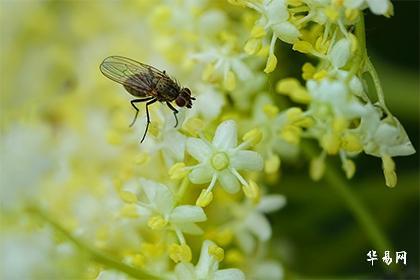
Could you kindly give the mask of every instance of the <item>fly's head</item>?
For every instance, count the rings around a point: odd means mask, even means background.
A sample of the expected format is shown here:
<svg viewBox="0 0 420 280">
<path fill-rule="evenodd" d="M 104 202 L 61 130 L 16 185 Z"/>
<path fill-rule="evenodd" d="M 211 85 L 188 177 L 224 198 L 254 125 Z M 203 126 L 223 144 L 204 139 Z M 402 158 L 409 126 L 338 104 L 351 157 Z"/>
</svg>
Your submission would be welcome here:
<svg viewBox="0 0 420 280">
<path fill-rule="evenodd" d="M 186 88 L 182 88 L 179 95 L 178 96 L 175 101 L 177 105 L 177 106 L 182 107 L 192 108 L 192 100 L 195 100 L 195 98 L 191 96 L 191 92 L 190 89 Z"/>
</svg>

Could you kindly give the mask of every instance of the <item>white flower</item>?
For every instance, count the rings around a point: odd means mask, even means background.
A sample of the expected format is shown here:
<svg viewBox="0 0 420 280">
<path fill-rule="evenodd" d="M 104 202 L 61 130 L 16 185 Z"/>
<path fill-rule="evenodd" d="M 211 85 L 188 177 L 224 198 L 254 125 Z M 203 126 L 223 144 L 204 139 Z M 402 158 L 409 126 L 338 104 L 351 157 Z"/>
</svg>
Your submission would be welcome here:
<svg viewBox="0 0 420 280">
<path fill-rule="evenodd" d="M 192 116 L 200 114 L 204 119 L 210 121 L 216 119 L 220 114 L 225 103 L 225 99 L 223 93 L 218 89 L 214 86 L 209 84 L 199 83 L 196 87 L 196 91 L 200 93 L 199 97 L 194 103 L 194 105 L 191 110 L 188 110 L 188 116 Z"/>
<path fill-rule="evenodd" d="M 387 0 L 344 0 L 344 4 L 347 8 L 356 9 L 363 9 L 367 6 L 369 7 L 372 12 L 373 13 L 377 15 L 383 15 L 387 14 L 387 13 L 392 6 L 392 4 Z"/>
<path fill-rule="evenodd" d="M 415 153 L 415 150 L 404 129 L 397 119 L 393 116 L 391 121 L 389 118 L 382 119 L 382 112 L 369 103 L 365 106 L 367 114 L 362 117 L 360 127 L 356 129 L 361 133 L 364 147 L 364 151 L 368 154 L 379 157 L 386 155 L 393 157 L 396 156 L 403 156 Z"/>
<path fill-rule="evenodd" d="M 364 114 L 365 110 L 363 106 L 359 101 L 352 97 L 345 83 L 340 80 L 335 80 L 325 79 L 319 82 L 312 80 L 307 81 L 307 87 L 310 94 L 313 98 L 309 110 L 315 118 L 321 120 L 328 116 L 331 117 L 337 116 L 346 119 L 351 119 L 357 117 L 359 117 Z"/>
<path fill-rule="evenodd" d="M 240 247 L 247 253 L 251 253 L 255 248 L 255 241 L 254 237 L 263 242 L 269 240 L 271 237 L 272 231 L 271 226 L 264 214 L 271 213 L 281 208 L 286 204 L 286 200 L 284 196 L 276 194 L 272 195 L 267 195 L 262 197 L 257 207 L 248 202 L 241 205 L 233 205 L 233 212 L 235 216 L 235 224 L 233 230 L 234 232 Z"/>
<path fill-rule="evenodd" d="M 195 267 L 190 263 L 180 263 L 176 265 L 175 271 L 175 275 L 177 279 L 182 280 L 186 279 L 193 280 L 198 280 L 202 279 L 211 280 L 240 280 L 245 279 L 245 276 L 241 270 L 237 269 L 224 269 L 220 270 L 218 269 L 219 261 L 212 255 L 209 252 L 210 247 L 216 245 L 211 241 L 206 239 L 203 243 L 201 250 L 200 257 Z"/>
<path fill-rule="evenodd" d="M 207 217 L 201 207 L 190 205 L 184 205 L 176 206 L 173 195 L 167 186 L 145 179 L 141 179 L 140 182 L 144 197 L 141 201 L 138 202 L 138 211 L 141 217 L 148 217 L 148 225 L 153 229 L 161 229 L 168 228 L 174 230 L 178 235 L 181 240 L 181 244 L 183 241 L 182 232 L 190 234 L 201 234 L 203 230 L 194 223 L 206 221 Z"/>
<path fill-rule="evenodd" d="M 245 142 L 237 147 L 237 129 L 236 124 L 233 120 L 228 120 L 219 125 L 215 133 L 212 143 L 202 139 L 194 138 L 187 139 L 187 152 L 201 163 L 193 167 L 189 177 L 192 183 L 197 184 L 204 184 L 210 182 L 208 190 L 210 192 L 218 180 L 224 190 L 230 193 L 236 193 L 240 187 L 240 181 L 243 185 L 248 186 L 248 182 L 237 172 L 240 170 L 252 170 L 257 171 L 262 169 L 263 165 L 262 157 L 255 151 L 243 150 L 248 144 Z"/>
<path fill-rule="evenodd" d="M 234 90 L 236 86 L 236 76 L 242 81 L 250 79 L 253 75 L 251 69 L 244 62 L 246 55 L 242 53 L 238 53 L 231 44 L 226 44 L 222 46 L 207 46 L 205 50 L 191 55 L 192 58 L 208 64 L 206 69 L 203 74 L 203 78 L 212 80 L 217 79 L 222 77 L 223 83 L 225 88 L 230 91 Z"/>
<path fill-rule="evenodd" d="M 301 34 L 297 28 L 293 24 L 288 21 L 289 17 L 289 14 L 286 1 L 282 0 L 266 0 L 261 4 L 257 3 L 257 1 L 251 1 L 256 2 L 248 5 L 253 8 L 259 12 L 262 16 L 259 22 L 266 28 L 271 28 L 275 36 L 281 40 L 290 44 L 294 43 Z M 251 2 L 250 0 L 245 2 Z"/>
<path fill-rule="evenodd" d="M 328 55 L 328 57 L 332 65 L 336 68 L 340 68 L 346 65 L 350 57 L 351 51 L 351 43 L 350 39 L 346 38 L 342 38 L 335 43 Z"/>
</svg>

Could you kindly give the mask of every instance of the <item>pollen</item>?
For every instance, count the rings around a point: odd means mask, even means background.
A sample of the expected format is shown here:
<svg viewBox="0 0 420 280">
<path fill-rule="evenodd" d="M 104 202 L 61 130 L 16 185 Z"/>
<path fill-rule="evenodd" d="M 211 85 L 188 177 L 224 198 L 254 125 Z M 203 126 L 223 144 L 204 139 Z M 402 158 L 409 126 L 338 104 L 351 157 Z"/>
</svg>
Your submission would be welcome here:
<svg viewBox="0 0 420 280">
<path fill-rule="evenodd" d="M 253 146 L 259 144 L 261 141 L 263 137 L 263 134 L 261 130 L 257 128 L 254 128 L 246 133 L 242 138 L 243 141 L 245 142 L 249 142 L 249 144 Z"/>
<path fill-rule="evenodd" d="M 265 73 L 271 73 L 276 68 L 277 64 L 277 57 L 272 53 L 270 53 L 268 58 L 266 66 L 264 70 Z"/>
<path fill-rule="evenodd" d="M 150 217 L 148 220 L 148 225 L 151 229 L 156 230 L 160 230 L 164 228 L 166 226 L 168 222 L 163 217 L 159 215 L 157 215 Z"/>
<path fill-rule="evenodd" d="M 391 157 L 387 155 L 386 155 L 382 156 L 383 171 L 384 173 L 386 184 L 387 186 L 392 188 L 396 186 L 397 182 L 397 176 L 395 170 L 395 163 Z"/>
<path fill-rule="evenodd" d="M 208 251 L 209 255 L 213 256 L 218 262 L 221 262 L 224 258 L 224 252 L 223 248 L 220 247 L 214 244 L 213 244 L 209 246 Z"/>
<path fill-rule="evenodd" d="M 293 44 L 293 50 L 295 50 L 302 53 L 312 53 L 314 50 L 313 45 L 306 41 L 298 41 Z"/>
<path fill-rule="evenodd" d="M 213 193 L 210 191 L 206 191 L 208 190 L 203 189 L 200 194 L 196 202 L 196 206 L 202 207 L 203 208 L 209 205 L 213 199 Z"/>
<path fill-rule="evenodd" d="M 184 178 L 188 173 L 188 169 L 185 168 L 185 163 L 181 162 L 174 164 L 169 170 L 169 175 L 171 179 L 175 180 Z"/>
<path fill-rule="evenodd" d="M 243 185 L 243 191 L 246 196 L 254 201 L 254 202 L 258 202 L 260 198 L 260 190 L 258 186 L 255 181 L 251 180 L 250 180 L 248 185 Z"/>
<path fill-rule="evenodd" d="M 191 250 L 189 246 L 185 244 L 181 245 L 176 244 L 172 244 L 169 248 L 169 256 L 175 263 L 184 262 L 190 262 L 192 258 L 192 255 Z"/>
</svg>

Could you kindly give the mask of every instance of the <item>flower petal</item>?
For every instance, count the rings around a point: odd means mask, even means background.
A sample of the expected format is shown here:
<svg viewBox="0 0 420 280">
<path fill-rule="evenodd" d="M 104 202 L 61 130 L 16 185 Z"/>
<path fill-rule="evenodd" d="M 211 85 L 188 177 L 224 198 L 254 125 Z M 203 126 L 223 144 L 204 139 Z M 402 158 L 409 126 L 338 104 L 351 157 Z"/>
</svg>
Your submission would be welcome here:
<svg viewBox="0 0 420 280">
<path fill-rule="evenodd" d="M 195 167 L 189 175 L 189 178 L 192 183 L 197 184 L 202 184 L 210 182 L 214 173 L 214 171 L 210 166 L 209 164 L 205 164 L 203 165 L 202 165 Z"/>
<path fill-rule="evenodd" d="M 213 261 L 212 257 L 209 255 L 208 250 L 210 245 L 214 245 L 214 242 L 213 242 L 209 240 L 205 240 L 202 245 L 199 260 L 195 268 L 196 272 L 196 278 L 199 279 L 208 279 L 211 274 L 218 269 L 218 263 L 217 261 Z"/>
<path fill-rule="evenodd" d="M 257 207 L 257 210 L 263 213 L 268 213 L 273 212 L 283 207 L 286 203 L 286 198 L 282 195 L 276 194 L 272 194 L 274 195 L 269 195 L 262 197 L 260 202 Z"/>
<path fill-rule="evenodd" d="M 291 23 L 287 21 L 285 21 L 285 22 L 273 24 L 272 29 L 275 35 L 283 41 L 287 43 L 292 44 L 296 42 L 298 38 L 301 34 L 298 28 Z"/>
<path fill-rule="evenodd" d="M 186 145 L 187 150 L 189 154 L 195 158 L 197 160 L 201 162 L 205 161 L 209 158 L 211 154 L 211 150 L 209 146 L 202 140 L 197 138 L 188 138 Z"/>
<path fill-rule="evenodd" d="M 189 279 L 195 279 L 195 273 L 194 266 L 190 263 L 182 263 L 184 262 L 177 264 L 175 268 L 175 273 L 176 279 L 180 280 Z"/>
<path fill-rule="evenodd" d="M 389 4 L 388 0 L 384 0 L 380 1 L 376 0 L 366 0 L 370 9 L 372 12 L 373 13 L 377 15 L 383 15 L 387 12 L 389 8 Z"/>
<path fill-rule="evenodd" d="M 192 235 L 201 235 L 204 233 L 202 229 L 200 227 L 193 223 L 183 223 L 181 224 L 177 224 L 177 227 L 181 232 Z"/>
<path fill-rule="evenodd" d="M 255 240 L 249 231 L 245 228 L 240 228 L 242 229 L 238 229 L 235 233 L 235 236 L 239 246 L 245 253 L 250 254 L 251 254 L 255 247 Z"/>
<path fill-rule="evenodd" d="M 146 195 L 147 199 L 160 213 L 165 214 L 169 214 L 173 206 L 173 196 L 171 192 L 168 187 L 162 184 L 157 183 L 153 181 L 144 179 L 140 179 L 140 184 L 143 190 Z"/>
<path fill-rule="evenodd" d="M 224 270 L 219 270 L 215 272 L 214 277 L 215 280 L 241 280 L 245 279 L 245 275 L 244 274 L 241 270 L 237 269 L 222 269 Z"/>
<path fill-rule="evenodd" d="M 240 187 L 239 181 L 238 180 L 229 170 L 225 169 L 219 173 L 219 175 L 218 179 L 221 185 L 226 192 L 231 193 L 235 193 L 239 191 Z"/>
<path fill-rule="evenodd" d="M 170 216 L 170 221 L 175 223 L 194 222 L 201 222 L 207 220 L 207 218 L 202 208 L 197 206 L 187 205 L 184 205 L 174 208 Z"/>
<path fill-rule="evenodd" d="M 232 154 L 230 158 L 231 162 L 231 166 L 237 170 L 249 170 L 258 171 L 262 170 L 263 166 L 263 160 L 262 158 L 257 152 L 245 150 L 246 151 L 238 151 Z"/>
<path fill-rule="evenodd" d="M 245 222 L 245 224 L 248 230 L 257 236 L 259 240 L 263 241 L 267 241 L 271 236 L 272 232 L 271 227 L 266 217 L 263 215 L 256 212 L 251 212 L 253 213 L 249 214 Z"/>
<path fill-rule="evenodd" d="M 237 130 L 236 123 L 232 120 L 227 120 L 220 124 L 217 129 L 215 133 L 215 135 L 212 142 L 215 147 L 221 150 L 224 150 L 230 148 L 236 147 L 237 143 Z"/>
</svg>

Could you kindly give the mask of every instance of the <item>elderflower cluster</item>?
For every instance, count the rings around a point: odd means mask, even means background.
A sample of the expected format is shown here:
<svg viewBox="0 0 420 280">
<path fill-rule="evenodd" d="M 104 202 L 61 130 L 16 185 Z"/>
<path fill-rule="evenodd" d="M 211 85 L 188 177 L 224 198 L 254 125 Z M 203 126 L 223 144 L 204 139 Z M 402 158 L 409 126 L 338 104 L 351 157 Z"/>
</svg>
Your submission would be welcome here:
<svg viewBox="0 0 420 280">
<path fill-rule="evenodd" d="M 1 19 L 26 39 L 5 40 L 3 46 L 7 53 L 18 47 L 20 53 L 1 58 L 7 66 L 24 57 L 20 70 L 13 66 L 4 76 L 10 82 L 5 84 L 1 107 L 3 114 L 0 154 L 2 164 L 0 198 L 6 232 L 1 243 L 0 263 L 8 266 L 7 270 L 0 269 L 0 279 L 43 279 L 51 278 L 112 279 L 148 278 L 153 279 L 282 279 L 284 275 L 282 263 L 274 258 L 279 255 L 279 249 L 271 245 L 273 232 L 268 215 L 286 206 L 286 198 L 269 185 L 277 185 L 282 164 L 297 158 L 306 139 L 314 139 L 319 145 L 319 155 L 311 160 L 309 174 L 314 181 L 323 178 L 326 155 L 338 156 L 348 179 L 356 174 L 357 155 L 361 153 L 381 158 L 386 185 L 393 188 L 397 182 L 396 167 L 392 157 L 414 154 L 414 149 L 402 125 L 386 106 L 383 90 L 374 67 L 367 55 L 363 16 L 366 9 L 377 15 L 392 16 L 392 3 L 387 0 L 241 0 L 217 1 L 205 0 L 153 1 L 143 0 L 124 3 L 108 1 L 99 4 L 80 2 L 9 4 L 10 14 Z M 180 108 L 178 128 L 172 113 L 163 103 L 150 106 L 151 124 L 144 143 L 138 144 L 147 118 L 142 112 L 134 128 L 127 127 L 133 115 L 126 92 L 99 74 L 98 66 L 103 58 L 113 54 L 124 55 L 164 70 L 192 92 L 195 98 L 192 109 Z M 302 76 L 275 80 L 274 90 L 268 88 L 269 73 L 286 67 L 290 61 L 281 61 L 278 47 L 282 42 L 309 60 L 301 66 Z M 376 100 L 372 100 L 365 84 L 367 72 L 375 85 Z M 278 102 L 279 98 L 293 102 L 290 108 Z M 55 44 L 69 38 L 73 44 Z"/>
</svg>

